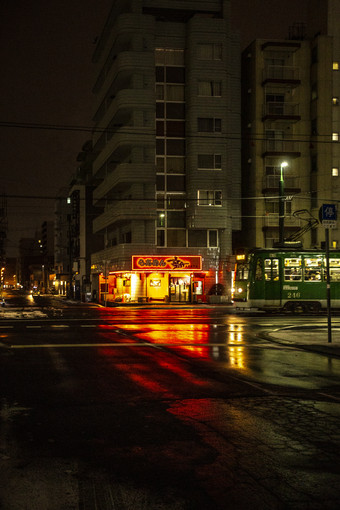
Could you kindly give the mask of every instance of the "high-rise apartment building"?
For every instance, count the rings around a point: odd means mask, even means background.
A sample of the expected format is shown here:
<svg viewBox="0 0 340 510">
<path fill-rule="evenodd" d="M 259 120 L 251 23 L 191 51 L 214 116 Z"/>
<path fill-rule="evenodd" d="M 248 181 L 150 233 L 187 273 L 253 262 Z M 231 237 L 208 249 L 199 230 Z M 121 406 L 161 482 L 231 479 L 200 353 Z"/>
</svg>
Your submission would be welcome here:
<svg viewBox="0 0 340 510">
<path fill-rule="evenodd" d="M 317 221 L 322 204 L 337 204 L 340 196 L 340 144 L 340 103 L 340 0 L 330 0 L 325 2 L 309 1 L 310 19 L 306 26 L 298 25 L 292 26 L 287 40 L 255 40 L 242 54 L 242 92 L 243 146 L 242 155 L 243 195 L 243 221 L 242 236 L 238 241 L 238 247 L 270 247 L 283 239 L 302 240 L 304 247 L 320 247 L 325 238 L 324 228 Z M 339 247 L 339 227 L 331 231 L 331 247 Z M 279 217 L 283 213 L 284 217 L 282 234 Z"/>
<path fill-rule="evenodd" d="M 93 178 L 97 185 L 94 191 L 94 204 L 102 210 L 93 222 L 94 233 L 103 235 L 103 249 L 92 255 L 92 286 L 102 301 L 160 301 L 183 302 L 205 301 L 208 295 L 224 294 L 228 300 L 230 289 L 230 257 L 232 253 L 232 232 L 240 228 L 240 145 L 239 52 L 238 39 L 230 28 L 230 0 L 116 0 L 94 52 L 94 61 L 97 67 L 97 78 L 93 89 L 95 96 L 93 150 L 97 155 L 93 164 Z"/>
</svg>

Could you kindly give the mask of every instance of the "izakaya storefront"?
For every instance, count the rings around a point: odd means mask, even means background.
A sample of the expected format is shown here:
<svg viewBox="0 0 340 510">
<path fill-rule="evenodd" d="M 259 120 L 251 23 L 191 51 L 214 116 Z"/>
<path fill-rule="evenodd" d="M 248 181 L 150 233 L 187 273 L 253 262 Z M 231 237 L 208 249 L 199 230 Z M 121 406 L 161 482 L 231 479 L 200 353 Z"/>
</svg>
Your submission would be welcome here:
<svg viewBox="0 0 340 510">
<path fill-rule="evenodd" d="M 201 302 L 205 301 L 204 290 L 206 273 L 202 271 L 202 256 L 151 256 L 132 256 L 131 271 L 122 272 L 118 271 L 107 273 L 106 279 L 104 274 L 99 274 L 99 300 L 108 304 L 120 302 L 143 302 L 154 303 L 171 302 L 180 303 Z"/>
</svg>

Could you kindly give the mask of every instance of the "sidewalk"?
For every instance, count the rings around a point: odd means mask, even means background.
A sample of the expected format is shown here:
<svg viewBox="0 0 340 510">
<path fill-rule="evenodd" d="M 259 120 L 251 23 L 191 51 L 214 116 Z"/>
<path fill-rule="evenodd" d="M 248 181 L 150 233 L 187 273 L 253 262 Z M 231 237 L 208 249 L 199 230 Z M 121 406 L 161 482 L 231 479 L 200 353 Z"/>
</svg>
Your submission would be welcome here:
<svg viewBox="0 0 340 510">
<path fill-rule="evenodd" d="M 286 328 L 279 328 L 275 331 L 265 334 L 265 337 L 274 342 L 287 345 L 296 346 L 302 349 L 320 353 L 340 358 L 340 326 L 333 326 L 331 332 L 331 342 L 328 341 L 328 329 L 326 319 L 325 324 L 318 326 L 313 325 L 309 326 L 290 326 Z"/>
</svg>

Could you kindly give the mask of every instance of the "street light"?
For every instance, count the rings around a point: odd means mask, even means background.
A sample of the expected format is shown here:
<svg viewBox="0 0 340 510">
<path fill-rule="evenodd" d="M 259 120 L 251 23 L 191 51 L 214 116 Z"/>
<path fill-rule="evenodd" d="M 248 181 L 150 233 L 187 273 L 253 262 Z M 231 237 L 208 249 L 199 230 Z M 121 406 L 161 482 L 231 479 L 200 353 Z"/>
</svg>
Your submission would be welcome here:
<svg viewBox="0 0 340 510">
<path fill-rule="evenodd" d="M 280 170 L 279 191 L 279 244 L 282 245 L 284 244 L 284 213 L 285 215 L 284 206 L 284 182 L 283 169 L 289 165 L 286 161 L 283 161 L 280 166 Z"/>
</svg>

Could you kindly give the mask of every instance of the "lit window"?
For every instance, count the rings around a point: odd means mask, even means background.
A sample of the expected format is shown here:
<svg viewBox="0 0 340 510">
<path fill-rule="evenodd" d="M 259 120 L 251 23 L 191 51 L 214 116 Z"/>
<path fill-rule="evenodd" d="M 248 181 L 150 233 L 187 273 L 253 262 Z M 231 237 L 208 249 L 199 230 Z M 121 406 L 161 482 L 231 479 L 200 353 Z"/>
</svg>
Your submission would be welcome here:
<svg viewBox="0 0 340 510">
<path fill-rule="evenodd" d="M 339 175 L 339 168 L 337 167 L 333 167 L 332 170 L 332 176 L 334 177 L 338 177 Z"/>
<path fill-rule="evenodd" d="M 339 104 L 339 99 L 338 97 L 334 97 L 333 96 L 332 101 L 333 106 L 338 106 Z"/>
<path fill-rule="evenodd" d="M 333 70 L 339 70 L 339 62 L 335 61 L 333 63 Z"/>
<path fill-rule="evenodd" d="M 332 141 L 339 141 L 339 133 L 337 132 L 333 132 L 332 135 Z"/>
<path fill-rule="evenodd" d="M 222 192 L 218 190 L 198 190 L 198 205 L 201 206 L 221 206 L 222 204 Z"/>
</svg>

